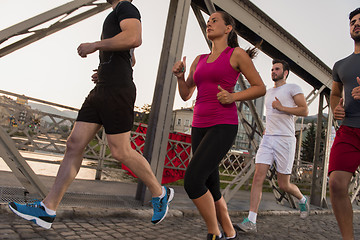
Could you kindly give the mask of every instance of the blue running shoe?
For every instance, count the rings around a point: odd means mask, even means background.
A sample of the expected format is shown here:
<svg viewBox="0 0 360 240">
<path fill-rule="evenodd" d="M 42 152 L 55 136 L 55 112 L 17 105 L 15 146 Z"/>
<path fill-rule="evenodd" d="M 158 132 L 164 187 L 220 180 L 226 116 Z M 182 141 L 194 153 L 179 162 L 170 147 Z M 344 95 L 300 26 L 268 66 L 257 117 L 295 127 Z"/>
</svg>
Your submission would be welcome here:
<svg viewBox="0 0 360 240">
<path fill-rule="evenodd" d="M 33 222 L 42 227 L 46 229 L 50 229 L 53 222 L 56 216 L 57 215 L 51 215 L 47 214 L 44 207 L 42 206 L 40 201 L 35 202 L 27 204 L 19 204 L 14 202 L 10 202 L 8 205 L 11 210 L 17 215 L 25 219 Z"/>
<path fill-rule="evenodd" d="M 164 186 L 166 193 L 164 197 L 160 199 L 160 197 L 155 197 L 151 200 L 154 212 L 153 215 L 151 222 L 154 224 L 157 224 L 161 222 L 165 217 L 168 211 L 168 206 L 169 204 L 172 200 L 174 196 L 174 190 L 171 188 L 166 187 Z"/>
</svg>

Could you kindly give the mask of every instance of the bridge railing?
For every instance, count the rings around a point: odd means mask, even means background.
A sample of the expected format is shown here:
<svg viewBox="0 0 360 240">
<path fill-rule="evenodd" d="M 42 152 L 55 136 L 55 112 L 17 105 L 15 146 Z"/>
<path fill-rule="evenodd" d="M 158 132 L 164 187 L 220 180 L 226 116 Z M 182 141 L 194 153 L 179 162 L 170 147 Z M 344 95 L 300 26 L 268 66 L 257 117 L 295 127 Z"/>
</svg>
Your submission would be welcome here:
<svg viewBox="0 0 360 240">
<path fill-rule="evenodd" d="M 7 92 L 0 90 L 4 95 L 0 96 L 0 125 L 7 131 L 9 135 L 15 142 L 18 149 L 33 152 L 41 152 L 57 154 L 64 154 L 66 146 L 66 141 L 75 122 L 77 109 L 65 106 Z M 107 144 L 104 130 L 102 128 L 85 149 L 84 158 L 91 160 L 93 164 L 89 165 L 82 165 L 82 167 L 96 169 L 96 179 L 100 180 L 103 171 L 120 171 L 121 164 L 113 158 Z M 229 151 L 219 165 L 219 173 L 221 177 L 221 182 L 227 184 L 242 171 L 249 161 L 253 161 L 253 156 L 245 153 L 234 151 Z M 168 146 L 168 154 L 167 154 L 164 168 L 174 170 L 185 171 L 188 164 L 191 158 L 191 143 L 182 142 L 177 140 L 169 139 Z M 309 164 L 301 164 L 295 163 L 292 178 L 297 183 L 311 184 L 311 179 L 310 168 Z M 142 154 L 144 141 L 140 142 L 135 140 L 140 137 L 145 139 L 146 134 L 140 132 L 132 131 L 130 139 L 135 149 Z M 247 181 L 245 185 L 249 188 L 251 182 Z M 47 110 L 37 110 L 41 108 L 37 104 L 42 104 L 41 109 L 49 109 Z M 133 124 L 138 127 L 138 122 Z M 60 164 L 56 161 L 52 163 Z"/>
</svg>

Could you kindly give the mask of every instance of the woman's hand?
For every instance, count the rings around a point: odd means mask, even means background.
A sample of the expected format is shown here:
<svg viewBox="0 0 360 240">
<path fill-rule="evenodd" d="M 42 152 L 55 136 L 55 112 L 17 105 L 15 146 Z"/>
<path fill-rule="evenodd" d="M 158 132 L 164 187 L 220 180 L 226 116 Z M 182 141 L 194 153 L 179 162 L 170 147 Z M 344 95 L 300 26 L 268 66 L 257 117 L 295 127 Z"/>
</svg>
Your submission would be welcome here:
<svg viewBox="0 0 360 240">
<path fill-rule="evenodd" d="M 234 102 L 234 98 L 233 98 L 232 94 L 220 87 L 222 86 L 218 85 L 218 89 L 221 91 L 217 94 L 217 97 L 218 101 L 222 104 L 230 104 Z"/>
<path fill-rule="evenodd" d="M 186 69 L 186 56 L 184 56 L 182 61 L 179 61 L 175 63 L 172 70 L 174 75 L 178 78 L 184 78 L 184 76 Z"/>
</svg>

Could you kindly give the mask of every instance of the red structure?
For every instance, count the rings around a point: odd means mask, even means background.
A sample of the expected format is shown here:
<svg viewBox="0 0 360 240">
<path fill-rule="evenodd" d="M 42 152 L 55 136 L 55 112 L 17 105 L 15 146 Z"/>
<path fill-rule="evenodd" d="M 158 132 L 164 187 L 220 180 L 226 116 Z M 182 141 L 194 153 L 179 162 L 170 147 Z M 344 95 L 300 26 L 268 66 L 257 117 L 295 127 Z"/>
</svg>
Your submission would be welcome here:
<svg viewBox="0 0 360 240">
<path fill-rule="evenodd" d="M 167 149 L 167 154 L 165 159 L 163 175 L 161 184 L 165 184 L 177 181 L 184 178 L 185 172 L 190 160 L 191 148 L 191 135 L 180 133 L 169 133 L 169 139 Z M 145 140 L 145 136 L 139 135 L 134 140 L 131 144 L 132 148 L 136 150 L 142 154 L 144 146 Z M 146 134 L 147 127 L 140 124 L 136 131 L 136 132 Z M 136 175 L 128 168 L 122 163 L 122 169 L 126 170 L 132 176 L 136 177 Z M 135 146 L 141 146 L 140 151 Z"/>
</svg>

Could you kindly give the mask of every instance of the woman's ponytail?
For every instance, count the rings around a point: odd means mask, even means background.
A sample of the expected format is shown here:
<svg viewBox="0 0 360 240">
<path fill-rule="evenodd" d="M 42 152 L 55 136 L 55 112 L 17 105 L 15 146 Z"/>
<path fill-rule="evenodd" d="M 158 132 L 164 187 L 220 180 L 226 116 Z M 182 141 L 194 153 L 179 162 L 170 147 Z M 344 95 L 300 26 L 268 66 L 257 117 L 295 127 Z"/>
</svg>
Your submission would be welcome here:
<svg viewBox="0 0 360 240">
<path fill-rule="evenodd" d="M 236 25 L 234 20 L 231 15 L 223 11 L 216 11 L 221 14 L 223 19 L 225 23 L 225 25 L 231 25 L 232 27 L 232 31 L 229 33 L 227 41 L 229 47 L 234 48 L 239 47 L 238 38 L 237 33 L 236 35 L 235 29 Z M 246 52 L 249 56 L 252 59 L 256 57 L 258 53 L 258 48 L 259 48 L 261 44 L 262 43 L 258 44 L 254 47 L 246 49 Z"/>
</svg>

